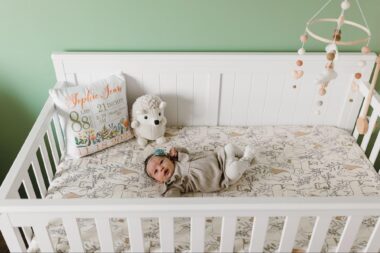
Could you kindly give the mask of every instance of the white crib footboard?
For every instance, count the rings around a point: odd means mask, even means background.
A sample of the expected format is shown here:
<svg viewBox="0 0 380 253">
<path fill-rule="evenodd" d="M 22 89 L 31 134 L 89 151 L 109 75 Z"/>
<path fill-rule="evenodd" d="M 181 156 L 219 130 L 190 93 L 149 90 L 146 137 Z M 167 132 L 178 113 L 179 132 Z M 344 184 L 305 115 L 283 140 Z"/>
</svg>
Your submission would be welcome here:
<svg viewBox="0 0 380 253">
<path fill-rule="evenodd" d="M 174 217 L 190 217 L 191 221 L 190 234 L 190 252 L 204 251 L 205 221 L 206 217 L 222 217 L 222 227 L 220 243 L 220 252 L 233 252 L 238 217 L 254 217 L 253 225 L 249 247 L 249 252 L 263 252 L 269 217 L 285 217 L 285 223 L 282 229 L 278 252 L 292 252 L 298 230 L 298 225 L 302 217 L 312 216 L 317 218 L 307 248 L 302 250 L 306 252 L 320 252 L 325 241 L 330 223 L 335 216 L 346 216 L 347 220 L 335 252 L 346 252 L 350 251 L 365 216 L 380 216 L 380 197 L 359 198 L 351 197 L 340 197 L 336 198 L 194 198 L 150 199 L 125 199 L 121 200 L 107 199 L 100 200 L 82 199 L 65 200 L 64 204 L 59 200 L 42 200 L 16 201 L 8 200 L 0 203 L 1 221 L 1 228 L 9 247 L 12 252 L 24 252 L 27 246 L 18 232 L 18 228 L 29 227 L 33 229 L 39 246 L 42 252 L 51 252 L 55 250 L 46 227 L 52 219 L 61 219 L 69 242 L 70 252 L 82 252 L 84 248 L 77 221 L 80 218 L 90 218 L 96 220 L 97 234 L 100 241 L 101 252 L 115 252 L 110 225 L 110 218 L 122 218 L 127 220 L 131 252 L 144 252 L 144 238 L 141 218 L 159 218 L 161 252 L 174 252 Z M 362 252 L 371 252 L 379 250 L 380 219 L 378 220 L 365 247 Z"/>
</svg>

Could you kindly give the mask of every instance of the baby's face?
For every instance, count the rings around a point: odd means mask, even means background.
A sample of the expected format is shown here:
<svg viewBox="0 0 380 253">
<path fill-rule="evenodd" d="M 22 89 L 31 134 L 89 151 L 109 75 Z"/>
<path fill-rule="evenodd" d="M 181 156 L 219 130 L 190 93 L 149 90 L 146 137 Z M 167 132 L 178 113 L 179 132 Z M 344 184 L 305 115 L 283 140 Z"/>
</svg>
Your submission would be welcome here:
<svg viewBox="0 0 380 253">
<path fill-rule="evenodd" d="M 174 172 L 174 163 L 168 158 L 164 156 L 154 156 L 149 159 L 147 166 L 147 174 L 156 180 L 161 183 L 163 183 L 169 180 L 170 179 Z"/>
</svg>

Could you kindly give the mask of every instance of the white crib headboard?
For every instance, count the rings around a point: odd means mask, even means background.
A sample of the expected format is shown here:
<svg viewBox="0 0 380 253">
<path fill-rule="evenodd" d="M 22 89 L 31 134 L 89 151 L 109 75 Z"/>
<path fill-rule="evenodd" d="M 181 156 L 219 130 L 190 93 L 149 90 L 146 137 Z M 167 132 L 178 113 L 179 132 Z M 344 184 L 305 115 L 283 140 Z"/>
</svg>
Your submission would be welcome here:
<svg viewBox="0 0 380 253">
<path fill-rule="evenodd" d="M 364 97 L 358 92 L 350 97 L 352 75 L 359 70 L 358 61 L 365 60 L 367 64 L 362 71 L 363 75 L 363 80 L 368 81 L 376 59 L 375 53 L 367 55 L 348 53 L 341 53 L 335 65 L 335 69 L 338 73 L 338 78 L 329 85 L 327 94 L 323 97 L 318 96 L 318 87 L 313 81 L 323 69 L 326 61 L 324 53 L 316 53 L 303 55 L 305 76 L 296 83 L 291 74 L 295 67 L 295 62 L 298 57 L 296 53 L 92 53 L 81 53 L 54 53 L 52 57 L 58 82 L 67 81 L 82 84 L 87 84 L 97 79 L 111 74 L 123 72 L 127 77 L 128 100 L 130 106 L 137 97 L 146 93 L 158 94 L 167 102 L 166 114 L 169 125 L 241 125 L 316 124 L 333 125 L 352 130 Z M 320 107 L 316 104 L 320 99 L 323 103 L 320 116 L 314 112 Z M 355 98 L 351 102 L 348 97 Z M 297 88 L 292 87 L 298 83 Z"/>
</svg>

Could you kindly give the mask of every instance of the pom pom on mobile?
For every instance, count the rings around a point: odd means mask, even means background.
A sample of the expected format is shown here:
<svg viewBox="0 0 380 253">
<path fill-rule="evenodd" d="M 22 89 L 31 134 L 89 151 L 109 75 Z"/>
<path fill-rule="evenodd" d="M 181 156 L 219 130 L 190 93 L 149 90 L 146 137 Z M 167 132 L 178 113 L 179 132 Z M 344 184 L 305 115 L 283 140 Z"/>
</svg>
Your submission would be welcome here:
<svg viewBox="0 0 380 253">
<path fill-rule="evenodd" d="M 337 18 L 316 18 L 333 0 L 328 0 L 309 20 L 306 24 L 305 31 L 300 37 L 302 45 L 298 52 L 299 57 L 297 59 L 295 63 L 296 67 L 293 72 L 293 79 L 298 80 L 304 76 L 304 71 L 302 68 L 304 65 L 303 56 L 306 52 L 305 45 L 309 38 L 309 37 L 326 44 L 326 62 L 324 71 L 316 78 L 316 83 L 319 87 L 319 94 L 321 98 L 326 95 L 328 86 L 338 75 L 334 68 L 334 63 L 338 58 L 339 51 L 337 46 L 343 46 L 362 45 L 361 50 L 362 54 L 367 54 L 371 52 L 369 45 L 371 37 L 371 33 L 365 16 L 360 5 L 359 0 L 354 0 L 362 18 L 364 25 L 346 19 L 345 16 L 346 12 L 352 7 L 349 0 L 343 0 L 340 4 L 341 13 Z M 365 33 L 365 37 L 354 40 L 343 40 L 342 29 L 343 26 L 349 26 Z M 323 23 L 331 23 L 335 24 L 335 28 L 332 32 L 331 38 L 327 38 L 317 34 L 313 30 L 316 24 L 320 24 Z M 353 75 L 351 88 L 351 92 L 359 91 L 357 81 L 362 78 L 362 69 L 367 63 L 363 60 L 358 62 L 357 70 Z M 360 134 L 364 134 L 366 132 L 366 128 L 363 124 L 364 120 L 358 121 L 357 127 Z M 365 105 L 370 102 L 374 88 L 371 84 L 372 91 L 367 96 Z M 363 110 L 364 117 L 366 117 L 369 108 Z M 323 101 L 319 100 L 317 104 L 320 108 L 323 104 Z M 376 79 L 377 75 L 375 75 L 371 83 L 376 83 Z M 318 109 L 315 113 L 319 114 L 322 112 Z M 348 101 L 354 101 L 351 97 Z"/>
</svg>

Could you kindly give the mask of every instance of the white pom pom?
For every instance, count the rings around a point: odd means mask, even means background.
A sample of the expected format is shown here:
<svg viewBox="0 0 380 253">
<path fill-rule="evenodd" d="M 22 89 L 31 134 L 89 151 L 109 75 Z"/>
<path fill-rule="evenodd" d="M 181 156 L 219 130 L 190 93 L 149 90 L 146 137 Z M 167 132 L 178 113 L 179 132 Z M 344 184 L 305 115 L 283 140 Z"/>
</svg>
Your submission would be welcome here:
<svg viewBox="0 0 380 253">
<path fill-rule="evenodd" d="M 325 69 L 325 71 L 320 74 L 319 75 L 316 80 L 315 83 L 319 85 L 321 84 L 325 84 L 329 83 L 329 82 L 337 77 L 337 73 L 332 69 Z"/>
<path fill-rule="evenodd" d="M 341 8 L 344 10 L 346 10 L 350 8 L 350 2 L 349 4 L 348 0 L 346 0 L 341 3 Z"/>
<path fill-rule="evenodd" d="M 299 56 L 300 55 L 304 55 L 306 51 L 305 50 L 304 48 L 300 48 L 298 51 Z"/>
<path fill-rule="evenodd" d="M 358 60 L 358 65 L 359 67 L 363 67 L 366 66 L 366 61 L 362 60 L 360 60 L 359 62 Z"/>
</svg>

